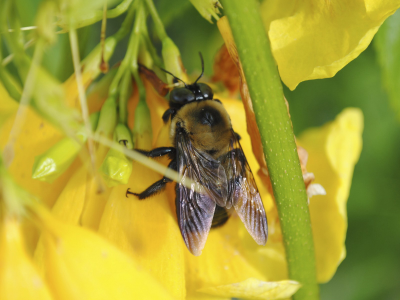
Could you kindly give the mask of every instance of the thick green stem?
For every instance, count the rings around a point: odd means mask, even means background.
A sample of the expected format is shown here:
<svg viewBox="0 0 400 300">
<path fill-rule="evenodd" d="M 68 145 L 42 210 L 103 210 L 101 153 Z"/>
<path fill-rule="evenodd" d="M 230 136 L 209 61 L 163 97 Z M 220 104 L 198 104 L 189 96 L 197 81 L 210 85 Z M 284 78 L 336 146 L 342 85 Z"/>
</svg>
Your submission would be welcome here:
<svg viewBox="0 0 400 300">
<path fill-rule="evenodd" d="M 269 42 L 259 12 L 259 6 L 257 1 L 228 0 L 222 2 L 231 26 L 233 34 L 250 92 L 258 126 L 260 131 L 263 147 L 278 209 L 286 252 L 290 279 L 298 281 L 302 284 L 302 288 L 295 294 L 294 299 L 319 299 L 319 290 L 316 280 L 316 273 L 314 247 L 306 193 L 290 119 L 288 115 L 278 71 L 271 51 Z"/>
</svg>

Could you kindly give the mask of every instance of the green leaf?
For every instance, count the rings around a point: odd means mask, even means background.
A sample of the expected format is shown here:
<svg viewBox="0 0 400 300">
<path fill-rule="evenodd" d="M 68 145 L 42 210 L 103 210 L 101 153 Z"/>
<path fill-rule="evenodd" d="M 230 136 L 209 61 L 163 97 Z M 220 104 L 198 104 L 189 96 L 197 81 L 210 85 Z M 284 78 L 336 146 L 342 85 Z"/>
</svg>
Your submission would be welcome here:
<svg viewBox="0 0 400 300">
<path fill-rule="evenodd" d="M 384 86 L 388 94 L 392 107 L 395 111 L 398 119 L 400 122 L 400 11 L 398 11 L 386 20 L 379 30 L 374 41 L 374 45 L 378 55 L 378 59 L 381 67 L 382 75 Z"/>
</svg>

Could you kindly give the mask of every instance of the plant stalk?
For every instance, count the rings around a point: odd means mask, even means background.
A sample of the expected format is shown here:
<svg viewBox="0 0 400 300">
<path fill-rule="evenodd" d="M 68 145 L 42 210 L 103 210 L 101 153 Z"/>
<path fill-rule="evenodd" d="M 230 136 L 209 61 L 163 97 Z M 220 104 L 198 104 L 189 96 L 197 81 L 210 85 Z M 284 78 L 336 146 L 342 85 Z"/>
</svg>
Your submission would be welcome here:
<svg viewBox="0 0 400 300">
<path fill-rule="evenodd" d="M 259 11 L 259 3 L 255 0 L 244 1 L 240 0 L 223 1 L 223 5 L 230 24 L 241 62 L 243 67 L 254 109 L 257 123 L 261 136 L 265 156 L 276 200 L 285 246 L 290 279 L 301 283 L 302 287 L 293 297 L 297 300 L 310 300 L 319 299 L 319 289 L 316 279 L 316 270 L 313 240 L 305 186 L 303 179 L 293 131 L 285 102 L 281 83 L 276 64 L 271 52 L 270 44 L 263 25 Z"/>
</svg>

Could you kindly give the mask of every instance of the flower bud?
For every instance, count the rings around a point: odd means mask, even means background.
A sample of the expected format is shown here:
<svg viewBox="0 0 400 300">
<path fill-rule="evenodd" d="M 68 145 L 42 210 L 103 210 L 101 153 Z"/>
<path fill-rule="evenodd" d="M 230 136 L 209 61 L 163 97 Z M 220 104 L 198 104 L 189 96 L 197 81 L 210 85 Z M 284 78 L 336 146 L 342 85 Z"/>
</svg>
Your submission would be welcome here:
<svg viewBox="0 0 400 300">
<path fill-rule="evenodd" d="M 52 182 L 62 174 L 65 172 L 75 159 L 87 139 L 87 135 L 84 129 L 82 129 L 76 133 L 76 139 L 68 137 L 65 137 L 41 155 L 35 157 L 35 160 L 32 171 L 32 178 L 48 182 Z M 92 128 L 96 128 L 99 118 L 99 114 L 98 112 L 91 115 L 90 118 Z"/>
<path fill-rule="evenodd" d="M 100 171 L 104 179 L 109 187 L 115 186 L 121 184 L 127 184 L 128 181 L 132 172 L 132 161 L 125 156 L 121 151 L 111 148 L 108 152 L 100 168 Z M 133 149 L 132 141 L 129 142 Z"/>
<path fill-rule="evenodd" d="M 96 131 L 96 134 L 101 134 L 106 136 L 110 136 L 114 130 L 117 122 L 117 103 L 115 98 L 113 97 L 109 97 L 104 103 L 101 109 L 98 124 Z"/>
<path fill-rule="evenodd" d="M 168 37 L 162 40 L 162 55 L 165 65 L 165 69 L 184 81 L 187 82 L 187 77 L 184 68 L 182 64 L 181 58 L 179 50 L 172 40 Z M 173 77 L 168 74 L 167 79 L 168 83 L 173 83 Z"/>
<path fill-rule="evenodd" d="M 145 101 L 139 101 L 139 102 L 135 110 L 135 122 L 133 130 L 134 139 L 135 143 L 135 147 L 139 149 L 150 149 L 152 142 L 152 127 L 150 113 L 149 109 Z"/>
<path fill-rule="evenodd" d="M 132 135 L 130 130 L 125 124 L 119 123 L 116 128 L 115 130 L 115 134 L 117 142 L 123 145 L 128 149 L 133 149 L 134 146 L 133 145 Z"/>
</svg>

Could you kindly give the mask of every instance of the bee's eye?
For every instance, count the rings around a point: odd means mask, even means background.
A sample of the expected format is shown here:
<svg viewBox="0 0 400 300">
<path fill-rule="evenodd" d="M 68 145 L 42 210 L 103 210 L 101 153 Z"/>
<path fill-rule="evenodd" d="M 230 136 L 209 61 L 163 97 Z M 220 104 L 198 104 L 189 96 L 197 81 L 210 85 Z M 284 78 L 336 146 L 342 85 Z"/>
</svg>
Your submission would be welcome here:
<svg viewBox="0 0 400 300">
<path fill-rule="evenodd" d="M 170 93 L 170 101 L 172 102 L 181 103 L 193 101 L 195 100 L 195 95 L 189 89 L 185 88 L 174 88 Z"/>
<path fill-rule="evenodd" d="M 204 83 L 197 83 L 198 86 L 205 100 L 206 99 L 213 99 L 213 93 L 212 89 L 206 84 Z"/>
</svg>

